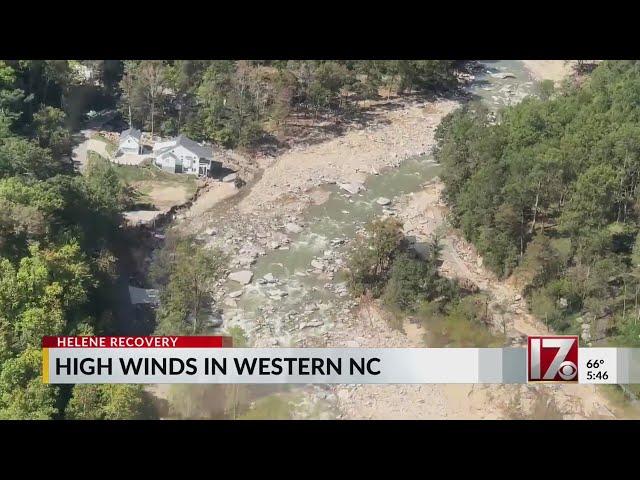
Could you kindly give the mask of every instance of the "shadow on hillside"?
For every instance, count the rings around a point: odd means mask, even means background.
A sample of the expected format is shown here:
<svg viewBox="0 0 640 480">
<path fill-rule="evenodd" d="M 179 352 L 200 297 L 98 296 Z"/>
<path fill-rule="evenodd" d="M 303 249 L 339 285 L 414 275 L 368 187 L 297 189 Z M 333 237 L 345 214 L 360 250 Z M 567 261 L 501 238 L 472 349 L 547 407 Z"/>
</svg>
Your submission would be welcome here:
<svg viewBox="0 0 640 480">
<path fill-rule="evenodd" d="M 218 167 L 211 171 L 210 176 L 211 178 L 221 180 L 228 175 L 235 173 L 235 170 L 232 169 L 227 167 L 221 166 L 222 167 Z"/>
<path fill-rule="evenodd" d="M 391 123 L 384 117 L 387 113 L 401 110 L 414 103 L 434 101 L 441 98 L 460 98 L 461 92 L 457 90 L 453 90 L 445 96 L 437 96 L 430 94 L 414 93 L 388 98 L 380 97 L 370 100 L 358 100 L 352 108 L 338 108 L 313 111 L 306 108 L 299 108 L 290 115 L 283 128 L 285 133 L 276 138 L 272 135 L 266 135 L 254 149 L 260 155 L 274 157 L 289 149 L 297 147 L 306 147 L 322 143 L 343 136 L 350 130 L 361 130 L 366 128 L 384 126 Z"/>
</svg>

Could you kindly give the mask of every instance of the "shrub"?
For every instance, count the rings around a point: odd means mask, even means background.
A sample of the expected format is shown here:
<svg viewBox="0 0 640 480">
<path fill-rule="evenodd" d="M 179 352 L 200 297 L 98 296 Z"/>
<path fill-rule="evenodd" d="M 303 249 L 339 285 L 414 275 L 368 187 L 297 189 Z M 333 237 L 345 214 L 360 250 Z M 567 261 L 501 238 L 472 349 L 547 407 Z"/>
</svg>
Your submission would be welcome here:
<svg viewBox="0 0 640 480">
<path fill-rule="evenodd" d="M 349 285 L 354 294 L 361 295 L 368 291 L 375 297 L 379 297 L 382 293 L 387 281 L 393 261 L 404 245 L 404 237 L 402 233 L 402 224 L 395 219 L 390 218 L 383 220 L 375 220 L 367 226 L 367 236 L 359 239 L 347 264 L 350 272 Z"/>
<path fill-rule="evenodd" d="M 384 302 L 391 305 L 395 305 L 404 311 L 414 311 L 421 301 L 443 297 L 450 299 L 457 294 L 455 283 L 439 276 L 437 269 L 437 258 L 429 255 L 427 259 L 421 259 L 414 255 L 403 253 L 395 259 L 390 273 L 390 277 L 385 289 L 383 297 Z"/>
<path fill-rule="evenodd" d="M 487 298 L 483 295 L 473 295 L 464 298 L 451 305 L 444 305 L 437 302 L 423 303 L 418 310 L 417 314 L 423 323 L 429 345 L 436 347 L 450 346 L 461 347 L 498 347 L 504 345 L 504 335 L 493 335 L 486 327 L 489 320 L 487 316 Z"/>
</svg>

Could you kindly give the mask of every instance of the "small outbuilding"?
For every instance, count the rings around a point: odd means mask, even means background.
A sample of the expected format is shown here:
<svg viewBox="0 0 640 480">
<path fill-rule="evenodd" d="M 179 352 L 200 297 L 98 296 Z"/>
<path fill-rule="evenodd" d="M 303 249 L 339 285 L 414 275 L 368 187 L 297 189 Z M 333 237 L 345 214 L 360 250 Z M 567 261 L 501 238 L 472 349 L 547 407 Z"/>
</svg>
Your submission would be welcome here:
<svg viewBox="0 0 640 480">
<path fill-rule="evenodd" d="M 129 129 L 125 130 L 120 134 L 118 151 L 123 154 L 133 154 L 138 155 L 142 153 L 141 139 L 142 133 L 141 131 L 134 128 Z"/>
</svg>

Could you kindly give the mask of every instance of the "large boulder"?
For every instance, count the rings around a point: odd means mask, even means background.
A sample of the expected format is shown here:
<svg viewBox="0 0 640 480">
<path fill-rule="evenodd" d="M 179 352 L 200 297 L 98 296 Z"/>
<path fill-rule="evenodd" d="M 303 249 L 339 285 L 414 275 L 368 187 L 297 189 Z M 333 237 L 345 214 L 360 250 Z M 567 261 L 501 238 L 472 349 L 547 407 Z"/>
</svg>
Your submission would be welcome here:
<svg viewBox="0 0 640 480">
<path fill-rule="evenodd" d="M 361 191 L 365 190 L 364 184 L 360 182 L 352 182 L 348 183 L 341 183 L 339 184 L 340 188 L 341 188 L 351 194 L 356 194 L 360 192 Z"/>
<path fill-rule="evenodd" d="M 383 197 L 379 197 L 376 201 L 376 203 L 382 206 L 390 205 L 391 201 L 389 198 Z"/>
<path fill-rule="evenodd" d="M 237 282 L 244 285 L 249 284 L 251 281 L 253 276 L 253 272 L 247 270 L 244 270 L 231 273 L 228 278 L 233 281 Z"/>
<path fill-rule="evenodd" d="M 227 297 L 227 298 L 224 299 L 223 304 L 228 307 L 233 308 L 237 308 L 237 303 L 235 299 Z"/>
<path fill-rule="evenodd" d="M 222 326 L 224 321 L 222 315 L 219 313 L 212 313 L 205 321 L 206 326 L 216 328 L 218 328 Z"/>
<path fill-rule="evenodd" d="M 227 175 L 221 180 L 224 182 L 232 182 L 236 181 L 237 177 L 237 173 L 232 173 Z"/>
<path fill-rule="evenodd" d="M 303 228 L 300 226 L 294 223 L 289 223 L 285 224 L 285 229 L 288 233 L 297 234 L 301 232 L 302 232 Z"/>
</svg>

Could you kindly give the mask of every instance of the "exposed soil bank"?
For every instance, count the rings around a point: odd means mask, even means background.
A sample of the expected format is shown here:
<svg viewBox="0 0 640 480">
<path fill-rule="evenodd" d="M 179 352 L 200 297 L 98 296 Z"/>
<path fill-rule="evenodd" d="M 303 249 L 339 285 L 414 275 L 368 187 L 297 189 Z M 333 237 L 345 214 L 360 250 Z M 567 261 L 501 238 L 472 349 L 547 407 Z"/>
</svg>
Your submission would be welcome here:
<svg viewBox="0 0 640 480">
<path fill-rule="evenodd" d="M 539 81 L 547 79 L 552 80 L 557 83 L 561 82 L 565 78 L 571 75 L 575 60 L 523 60 L 524 65 L 531 74 L 534 79 Z"/>
<path fill-rule="evenodd" d="M 457 106 L 453 101 L 409 102 L 394 100 L 374 110 L 366 128 L 353 128 L 341 136 L 318 144 L 296 148 L 274 159 L 265 169 L 263 175 L 231 202 L 216 198 L 199 211 L 179 222 L 179 227 L 198 234 L 232 254 L 232 269 L 251 269 L 256 258 L 281 250 L 288 252 L 290 240 L 296 238 L 285 228 L 291 221 L 307 229 L 303 214 L 309 206 L 323 201 L 315 187 L 323 184 L 362 181 L 368 175 L 398 164 L 407 157 L 430 151 L 434 143 L 434 131 L 441 119 Z M 332 400 L 341 412 L 340 418 L 412 419 L 437 418 L 613 418 L 612 407 L 592 386 L 400 385 L 340 385 L 327 388 L 307 389 L 304 395 Z M 484 268 L 474 249 L 446 226 L 447 209 L 441 199 L 442 183 L 434 181 L 425 185 L 423 190 L 394 202 L 392 207 L 405 222 L 405 233 L 425 237 L 439 229 L 445 231 L 443 275 L 471 280 L 491 295 L 495 304 L 507 307 L 501 319 L 507 323 L 510 337 L 517 343 L 523 335 L 547 332 L 536 319 L 527 314 L 525 302 L 509 282 L 499 281 Z M 329 328 L 316 332 L 307 324 L 302 331 L 309 332 L 305 345 L 335 347 L 424 347 L 419 330 L 411 329 L 409 335 L 391 328 L 385 318 L 385 313 L 374 302 L 340 314 L 338 321 Z M 272 311 L 262 302 L 254 308 L 265 325 L 250 332 L 252 346 L 281 346 L 273 331 L 278 325 Z M 245 312 L 235 306 L 236 299 L 226 299 L 225 320 L 242 321 Z M 221 297 L 239 286 L 220 286 Z M 292 321 L 301 322 L 300 315 L 295 314 Z"/>
<path fill-rule="evenodd" d="M 327 183 L 363 181 L 367 175 L 378 172 L 385 167 L 397 165 L 404 158 L 429 152 L 433 145 L 435 128 L 443 117 L 454 109 L 458 103 L 448 100 L 404 103 L 401 99 L 383 103 L 368 113 L 371 117 L 369 126 L 363 129 L 351 129 L 341 136 L 322 143 L 292 150 L 278 157 L 273 164 L 266 168 L 262 176 L 239 205 L 243 213 L 251 212 L 286 196 L 300 196 L 316 186 Z"/>
</svg>

